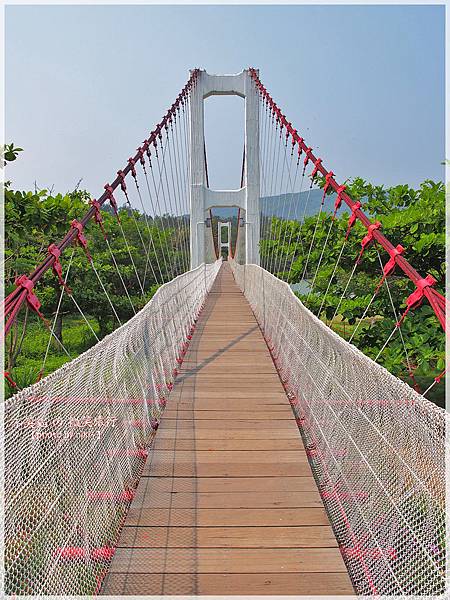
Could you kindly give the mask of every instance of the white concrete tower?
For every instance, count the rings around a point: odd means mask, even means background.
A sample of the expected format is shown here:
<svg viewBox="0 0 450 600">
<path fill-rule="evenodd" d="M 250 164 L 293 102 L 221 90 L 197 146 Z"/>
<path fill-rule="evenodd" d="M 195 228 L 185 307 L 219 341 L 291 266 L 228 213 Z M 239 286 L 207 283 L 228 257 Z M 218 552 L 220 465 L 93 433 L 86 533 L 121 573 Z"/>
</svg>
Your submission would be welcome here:
<svg viewBox="0 0 450 600">
<path fill-rule="evenodd" d="M 259 245 L 260 233 L 259 210 L 260 188 L 259 145 L 259 104 L 258 94 L 248 69 L 233 75 L 212 75 L 200 70 L 194 89 L 191 91 L 190 118 L 190 234 L 191 268 L 195 268 L 205 261 L 205 223 L 207 212 L 212 207 L 222 206 L 242 208 L 245 215 L 245 260 L 247 264 L 259 264 Z M 245 99 L 245 158 L 244 187 L 234 190 L 213 190 L 206 186 L 206 178 L 204 152 L 204 100 L 213 95 L 237 95 Z"/>
</svg>

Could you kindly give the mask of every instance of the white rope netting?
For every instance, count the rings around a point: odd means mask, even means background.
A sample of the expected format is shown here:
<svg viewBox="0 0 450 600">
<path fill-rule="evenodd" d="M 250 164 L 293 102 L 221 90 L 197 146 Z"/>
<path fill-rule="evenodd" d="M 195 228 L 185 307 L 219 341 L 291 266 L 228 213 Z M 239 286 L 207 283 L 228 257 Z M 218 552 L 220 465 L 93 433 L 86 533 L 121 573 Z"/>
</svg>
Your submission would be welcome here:
<svg viewBox="0 0 450 600">
<path fill-rule="evenodd" d="M 304 307 L 287 284 L 256 265 L 240 265 L 230 260 L 235 278 L 250 304 L 263 332 L 293 407 L 316 481 L 355 588 L 361 594 L 374 595 L 437 596 L 446 593 L 445 455 L 448 414 L 424 398 L 336 334 Z"/>
<path fill-rule="evenodd" d="M 220 260 L 211 265 L 203 265 L 161 286 L 148 304 L 128 322 L 81 355 L 36 384 L 5 401 L 5 512 L 4 533 L 6 594 L 35 595 L 87 595 L 98 591 L 105 574 L 147 455 L 147 450 L 156 430 L 179 365 L 186 350 L 191 330 L 220 267 Z"/>
</svg>

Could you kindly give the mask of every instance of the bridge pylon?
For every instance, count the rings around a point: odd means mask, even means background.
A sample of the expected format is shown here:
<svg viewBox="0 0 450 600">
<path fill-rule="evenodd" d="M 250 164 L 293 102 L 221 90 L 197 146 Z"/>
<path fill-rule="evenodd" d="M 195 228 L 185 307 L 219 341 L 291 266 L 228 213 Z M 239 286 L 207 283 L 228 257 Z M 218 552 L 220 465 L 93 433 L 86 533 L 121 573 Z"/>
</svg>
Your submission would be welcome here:
<svg viewBox="0 0 450 600">
<path fill-rule="evenodd" d="M 260 234 L 259 200 L 260 196 L 259 131 L 259 112 L 258 93 L 249 70 L 245 69 L 241 73 L 230 75 L 212 75 L 203 70 L 200 71 L 190 97 L 190 233 L 191 270 L 206 262 L 206 224 L 210 209 L 219 206 L 240 208 L 245 217 L 245 263 L 260 265 L 259 246 Z M 243 187 L 232 190 L 213 190 L 207 185 L 205 151 L 204 120 L 204 100 L 213 95 L 237 95 L 245 99 L 245 133 L 244 140 L 245 146 Z"/>
</svg>

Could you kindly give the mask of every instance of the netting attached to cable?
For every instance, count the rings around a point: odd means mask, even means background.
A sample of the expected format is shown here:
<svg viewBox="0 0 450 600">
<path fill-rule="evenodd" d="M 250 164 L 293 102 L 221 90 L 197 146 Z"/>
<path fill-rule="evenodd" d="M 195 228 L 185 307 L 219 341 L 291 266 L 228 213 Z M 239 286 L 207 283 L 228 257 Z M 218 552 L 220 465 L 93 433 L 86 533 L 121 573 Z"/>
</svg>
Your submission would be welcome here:
<svg viewBox="0 0 450 600">
<path fill-rule="evenodd" d="M 220 267 L 220 260 L 211 265 L 203 265 L 182 275 L 160 287 L 150 302 L 133 318 L 86 352 L 40 381 L 5 402 L 5 590 L 7 594 L 46 595 L 85 595 L 97 592 L 104 577 L 147 455 L 147 449 L 154 435 L 180 363 L 186 351 L 191 330 Z"/>
<path fill-rule="evenodd" d="M 336 334 L 304 307 L 287 284 L 256 265 L 241 265 L 230 261 L 236 280 L 249 302 L 261 327 L 293 407 L 316 481 L 354 585 L 359 594 L 435 596 L 445 593 L 446 553 L 445 487 L 445 438 L 449 420 L 447 413 L 430 402 Z"/>
</svg>

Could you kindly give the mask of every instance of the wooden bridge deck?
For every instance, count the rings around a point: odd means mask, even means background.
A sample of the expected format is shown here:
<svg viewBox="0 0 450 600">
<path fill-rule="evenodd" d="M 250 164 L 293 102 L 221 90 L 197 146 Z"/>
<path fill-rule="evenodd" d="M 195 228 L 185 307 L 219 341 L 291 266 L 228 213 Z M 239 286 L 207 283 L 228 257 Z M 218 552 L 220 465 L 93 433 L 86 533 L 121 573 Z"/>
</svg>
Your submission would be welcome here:
<svg viewBox="0 0 450 600">
<path fill-rule="evenodd" d="M 111 568 L 101 593 L 118 595 L 197 594 L 219 595 L 306 594 L 338 595 L 354 593 L 315 484 L 293 414 L 263 338 L 248 304 L 234 282 L 229 266 L 225 262 L 201 316 L 182 370 L 170 397 L 121 536 Z"/>
</svg>

